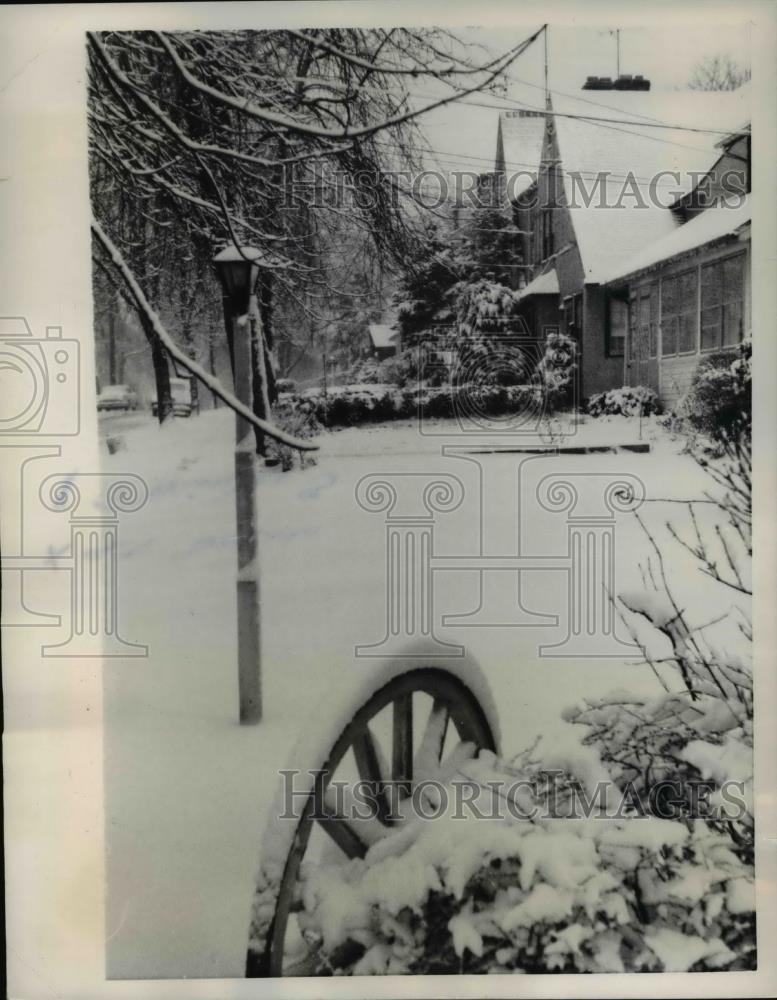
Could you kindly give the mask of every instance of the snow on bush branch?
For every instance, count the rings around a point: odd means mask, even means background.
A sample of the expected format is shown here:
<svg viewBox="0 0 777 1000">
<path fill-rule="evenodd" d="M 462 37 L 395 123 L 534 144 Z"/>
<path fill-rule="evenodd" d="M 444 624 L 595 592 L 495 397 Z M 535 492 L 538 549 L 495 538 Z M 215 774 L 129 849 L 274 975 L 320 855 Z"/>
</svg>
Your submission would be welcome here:
<svg viewBox="0 0 777 1000">
<path fill-rule="evenodd" d="M 411 815 L 396 833 L 371 846 L 364 860 L 324 865 L 306 879 L 298 922 L 319 974 L 532 972 L 685 972 L 755 968 L 755 896 L 753 874 L 752 723 L 752 669 L 749 661 L 750 611 L 744 601 L 712 622 L 693 624 L 668 581 L 667 555 L 644 520 L 652 556 L 643 569 L 644 587 L 620 594 L 624 618 L 635 637 L 645 639 L 646 659 L 659 679 L 664 692 L 657 696 L 637 696 L 626 690 L 568 707 L 563 718 L 586 731 L 582 742 L 530 748 L 511 762 L 482 751 L 477 760 L 458 764 L 459 779 L 474 781 L 483 814 L 507 775 L 534 779 L 534 798 L 541 804 L 548 792 L 537 778 L 561 766 L 571 804 L 581 789 L 593 796 L 603 779 L 608 790 L 635 789 L 635 802 L 664 794 L 660 784 L 676 788 L 672 802 L 658 803 L 658 813 L 674 819 L 645 816 L 639 809 L 582 819 L 574 809 L 517 815 L 497 808 L 488 818 L 437 811 L 432 819 Z M 703 516 L 691 508 L 692 539 L 683 543 L 709 586 L 729 594 L 728 578 L 741 581 L 750 555 L 749 445 L 743 440 L 710 466 L 714 482 L 724 489 L 705 503 Z M 711 792 L 709 813 L 693 809 L 695 789 L 706 781 Z M 733 781 L 742 791 L 734 816 L 725 785 Z M 668 531 L 669 542 L 683 542 L 679 529 Z"/>
</svg>

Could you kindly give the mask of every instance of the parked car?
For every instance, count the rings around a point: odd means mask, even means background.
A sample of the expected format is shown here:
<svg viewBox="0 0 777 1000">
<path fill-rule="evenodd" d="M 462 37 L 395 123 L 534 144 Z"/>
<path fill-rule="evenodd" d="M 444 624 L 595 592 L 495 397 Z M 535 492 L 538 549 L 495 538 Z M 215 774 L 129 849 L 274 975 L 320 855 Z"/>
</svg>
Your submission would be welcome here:
<svg viewBox="0 0 777 1000">
<path fill-rule="evenodd" d="M 174 415 L 190 417 L 193 407 L 192 398 L 191 379 L 180 377 L 170 378 L 170 384 Z M 158 415 L 158 398 L 154 396 L 151 402 L 152 415 Z"/>
<path fill-rule="evenodd" d="M 138 409 L 138 396 L 130 386 L 125 384 L 106 386 L 97 396 L 97 411 L 119 410 L 128 411 Z"/>
</svg>

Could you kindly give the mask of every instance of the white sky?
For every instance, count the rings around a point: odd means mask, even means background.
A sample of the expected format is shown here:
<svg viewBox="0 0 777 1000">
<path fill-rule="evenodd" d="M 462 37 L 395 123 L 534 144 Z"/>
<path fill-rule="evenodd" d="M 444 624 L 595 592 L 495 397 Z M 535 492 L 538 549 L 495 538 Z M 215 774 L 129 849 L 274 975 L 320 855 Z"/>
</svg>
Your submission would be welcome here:
<svg viewBox="0 0 777 1000">
<path fill-rule="evenodd" d="M 694 67 L 705 55 L 727 53 L 740 65 L 750 66 L 750 37 L 748 23 L 704 24 L 700 15 L 695 23 L 663 28 L 631 26 L 622 27 L 620 37 L 621 73 L 640 74 L 651 80 L 651 91 L 685 89 Z M 458 169 L 488 170 L 492 165 L 495 150 L 498 110 L 457 103 L 428 114 L 420 121 L 432 148 L 440 151 L 439 165 L 443 170 Z M 550 26 L 548 36 L 549 88 L 577 94 L 588 75 L 616 77 L 616 43 L 609 31 L 619 27 L 616 21 L 600 28 L 573 26 Z M 541 36 L 510 68 L 509 99 L 543 107 L 544 48 Z M 508 50 L 537 29 L 513 25 L 500 29 L 460 29 L 455 32 L 463 40 L 479 43 L 498 53 Z M 607 102 L 607 92 L 584 92 L 586 99 Z M 486 93 L 468 99 L 493 104 L 504 104 Z"/>
</svg>

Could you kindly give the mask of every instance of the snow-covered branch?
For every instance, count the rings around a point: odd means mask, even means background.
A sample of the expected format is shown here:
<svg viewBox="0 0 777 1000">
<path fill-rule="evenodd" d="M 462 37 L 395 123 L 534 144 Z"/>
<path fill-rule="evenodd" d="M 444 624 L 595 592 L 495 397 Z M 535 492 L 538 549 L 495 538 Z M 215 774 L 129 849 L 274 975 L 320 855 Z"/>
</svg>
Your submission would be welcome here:
<svg viewBox="0 0 777 1000">
<path fill-rule="evenodd" d="M 138 309 L 142 311 L 169 355 L 182 367 L 199 380 L 237 414 L 276 441 L 302 451 L 317 451 L 319 447 L 309 441 L 296 438 L 257 416 L 231 393 L 222 386 L 219 380 L 210 374 L 175 344 L 143 292 L 119 250 L 97 221 L 93 219 L 91 225 L 92 231 L 99 243 L 123 278 Z"/>
</svg>

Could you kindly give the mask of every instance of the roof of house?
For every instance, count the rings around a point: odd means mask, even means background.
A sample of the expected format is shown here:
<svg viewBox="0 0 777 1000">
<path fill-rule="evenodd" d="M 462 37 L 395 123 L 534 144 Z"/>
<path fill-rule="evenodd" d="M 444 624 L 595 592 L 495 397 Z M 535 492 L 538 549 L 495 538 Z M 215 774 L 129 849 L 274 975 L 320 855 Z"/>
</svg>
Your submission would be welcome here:
<svg viewBox="0 0 777 1000">
<path fill-rule="evenodd" d="M 534 295 L 544 294 L 559 295 L 559 284 L 556 269 L 551 269 L 535 278 L 521 290 L 517 294 L 517 299 L 522 299 Z"/>
<path fill-rule="evenodd" d="M 562 95 L 553 97 L 554 119 L 566 195 L 587 282 L 600 282 L 622 262 L 645 246 L 669 235 L 681 224 L 668 206 L 693 187 L 700 172 L 707 172 L 720 155 L 716 145 L 723 133 L 739 126 L 749 114 L 749 87 L 732 92 L 672 91 L 639 92 L 609 91 L 593 99 Z M 659 123 L 713 130 L 709 132 L 694 132 L 676 128 L 653 127 Z M 567 115 L 610 119 L 604 123 Z"/>
<path fill-rule="evenodd" d="M 744 195 L 741 206 L 733 207 L 720 206 L 709 208 L 666 236 L 646 246 L 639 252 L 621 262 L 605 279 L 609 283 L 620 281 L 626 277 L 714 241 L 735 234 L 751 221 L 751 198 Z"/>
<path fill-rule="evenodd" d="M 387 325 L 375 324 L 370 324 L 368 329 L 372 343 L 375 348 L 387 348 L 396 346 L 396 342 L 397 332 Z"/>
<path fill-rule="evenodd" d="M 507 175 L 514 175 L 514 182 L 509 189 L 512 197 L 516 197 L 528 190 L 536 180 L 542 154 L 545 126 L 545 116 L 519 116 L 517 112 L 504 112 L 499 115 L 498 144 L 501 137 L 505 171 Z"/>
</svg>

